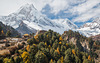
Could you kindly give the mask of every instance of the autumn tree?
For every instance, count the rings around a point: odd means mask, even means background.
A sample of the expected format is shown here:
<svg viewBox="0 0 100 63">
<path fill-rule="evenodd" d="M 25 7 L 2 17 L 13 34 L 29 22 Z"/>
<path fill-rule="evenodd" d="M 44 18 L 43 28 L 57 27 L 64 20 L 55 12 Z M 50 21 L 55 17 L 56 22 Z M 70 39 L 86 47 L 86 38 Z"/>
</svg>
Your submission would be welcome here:
<svg viewBox="0 0 100 63">
<path fill-rule="evenodd" d="M 64 60 L 63 56 L 60 58 L 61 62 L 62 63 L 64 62 Z"/>
<path fill-rule="evenodd" d="M 29 51 L 30 45 L 27 45 L 26 50 Z"/>
<path fill-rule="evenodd" d="M 61 36 L 60 36 L 59 40 L 62 41 L 63 40 Z"/>
<path fill-rule="evenodd" d="M 55 50 L 54 53 L 54 57 L 56 61 L 60 58 L 60 54 L 59 50 Z"/>
<path fill-rule="evenodd" d="M 4 34 L 4 31 L 2 29 L 1 34 L 5 35 Z"/>
<path fill-rule="evenodd" d="M 72 53 L 75 55 L 75 51 L 76 50 L 72 49 Z"/>
<path fill-rule="evenodd" d="M 91 56 L 89 54 L 88 59 L 89 60 L 91 61 Z"/>
<path fill-rule="evenodd" d="M 49 63 L 53 63 L 53 59 L 51 59 Z"/>
<path fill-rule="evenodd" d="M 60 53 L 59 48 L 57 48 L 57 51 L 59 55 Z"/>
<path fill-rule="evenodd" d="M 38 34 L 34 36 L 35 40 L 38 42 L 39 42 L 38 38 Z"/>
<path fill-rule="evenodd" d="M 29 54 L 28 52 L 22 52 L 24 53 L 20 56 L 23 58 L 23 62 L 28 63 L 30 63 L 30 59 Z"/>
<path fill-rule="evenodd" d="M 3 61 L 3 63 L 12 63 L 14 62 L 10 60 L 12 59 L 5 58 Z"/>
</svg>

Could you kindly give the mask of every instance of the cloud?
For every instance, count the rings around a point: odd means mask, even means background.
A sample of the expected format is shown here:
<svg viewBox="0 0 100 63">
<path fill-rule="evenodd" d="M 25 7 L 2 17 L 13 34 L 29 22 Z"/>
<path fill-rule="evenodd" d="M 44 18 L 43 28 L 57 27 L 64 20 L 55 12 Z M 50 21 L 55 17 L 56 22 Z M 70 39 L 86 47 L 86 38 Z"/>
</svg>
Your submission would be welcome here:
<svg viewBox="0 0 100 63">
<path fill-rule="evenodd" d="M 30 0 L 31 4 L 32 2 L 33 4 L 37 9 L 39 11 L 41 11 L 43 7 L 53 1 L 51 0 Z"/>
<path fill-rule="evenodd" d="M 87 0 L 85 3 L 81 4 L 80 4 L 77 6 L 76 6 L 69 10 L 72 14 L 73 15 L 79 15 L 73 19 L 72 20 L 72 21 L 77 22 L 83 22 L 87 21 L 92 18 L 100 17 L 100 0 Z"/>
<path fill-rule="evenodd" d="M 100 17 L 100 0 L 52 0 L 52 2 L 47 3 L 49 4 L 51 8 L 49 13 L 47 14 L 52 13 L 55 15 L 51 15 L 52 16 L 56 15 L 55 16 L 55 18 L 58 17 L 59 13 L 60 15 L 60 17 L 64 17 L 67 18 L 71 17 L 71 21 L 76 22 L 83 22 L 87 21 L 91 19 L 93 19 L 97 17 Z M 61 15 L 62 14 L 64 15 Z"/>
<path fill-rule="evenodd" d="M 54 0 L 50 3 L 48 4 L 51 6 L 52 10 L 51 12 L 55 14 L 57 14 L 59 11 L 64 10 L 67 8 L 69 7 L 67 6 L 69 6 L 67 1 L 65 0 Z"/>
<path fill-rule="evenodd" d="M 70 10 L 74 13 L 76 13 L 81 14 L 86 12 L 95 6 L 100 3 L 100 0 L 87 0 L 87 1 L 83 3 L 78 5 L 79 6 L 72 6 L 74 7 Z"/>
</svg>

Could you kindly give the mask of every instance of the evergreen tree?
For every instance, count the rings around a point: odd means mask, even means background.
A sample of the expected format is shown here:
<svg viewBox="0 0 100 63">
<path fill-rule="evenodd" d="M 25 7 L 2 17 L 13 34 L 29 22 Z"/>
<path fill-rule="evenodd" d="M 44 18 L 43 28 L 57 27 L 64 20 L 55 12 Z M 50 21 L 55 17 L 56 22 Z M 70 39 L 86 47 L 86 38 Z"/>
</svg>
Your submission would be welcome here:
<svg viewBox="0 0 100 63">
<path fill-rule="evenodd" d="M 39 51 L 38 51 L 35 56 L 35 63 L 48 63 L 48 60 L 46 56 L 43 52 Z"/>
<path fill-rule="evenodd" d="M 11 31 L 9 29 L 6 34 L 7 37 L 11 37 Z"/>
</svg>

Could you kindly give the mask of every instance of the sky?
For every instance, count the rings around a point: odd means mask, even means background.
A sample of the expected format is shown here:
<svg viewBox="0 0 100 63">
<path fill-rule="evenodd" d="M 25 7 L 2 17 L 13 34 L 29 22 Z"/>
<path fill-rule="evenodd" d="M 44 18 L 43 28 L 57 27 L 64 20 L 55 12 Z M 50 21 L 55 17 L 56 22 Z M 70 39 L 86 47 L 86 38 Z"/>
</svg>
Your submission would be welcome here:
<svg viewBox="0 0 100 63">
<path fill-rule="evenodd" d="M 98 17 L 100 17 L 100 0 L 0 0 L 0 16 L 6 16 L 10 14 L 11 13 L 15 12 L 22 6 L 28 3 L 31 4 L 33 4 L 36 9 L 47 16 L 48 18 L 53 19 L 63 19 L 67 18 L 73 22 L 78 24 L 80 27 L 80 24 L 85 24 L 83 23 L 89 22 Z"/>
</svg>

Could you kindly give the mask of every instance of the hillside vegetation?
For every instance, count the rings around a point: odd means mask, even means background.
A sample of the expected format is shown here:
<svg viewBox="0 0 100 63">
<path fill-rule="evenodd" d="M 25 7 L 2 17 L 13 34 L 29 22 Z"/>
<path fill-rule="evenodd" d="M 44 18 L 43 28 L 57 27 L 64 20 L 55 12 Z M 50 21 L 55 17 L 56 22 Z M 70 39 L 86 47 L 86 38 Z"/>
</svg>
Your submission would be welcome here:
<svg viewBox="0 0 100 63">
<path fill-rule="evenodd" d="M 49 30 L 49 31 L 35 35 L 32 39 L 32 37 L 29 39 L 27 41 L 26 47 L 22 49 L 14 51 L 14 55 L 3 57 L 2 55 L 0 58 L 0 63 L 95 63 L 94 60 L 95 57 L 96 59 L 96 55 L 93 53 L 92 49 L 93 51 L 93 47 L 90 47 L 93 45 L 93 41 L 89 38 L 87 38 L 81 35 L 77 32 L 70 31 L 72 30 L 66 32 L 62 35 L 61 35 L 58 33 L 54 32 L 51 30 Z M 87 51 L 84 50 L 84 47 L 83 47 L 81 42 L 84 42 L 85 41 L 89 42 L 90 46 L 89 44 L 89 50 Z M 70 42 L 71 38 L 73 38 L 74 36 L 76 40 L 76 44 L 72 44 L 75 42 Z M 67 40 L 65 39 L 67 35 L 68 39 Z"/>
<path fill-rule="evenodd" d="M 1 21 L 0 24 L 0 36 L 8 36 L 13 37 L 20 36 L 20 32 L 19 34 L 15 29 L 10 26 L 4 25 Z"/>
</svg>

